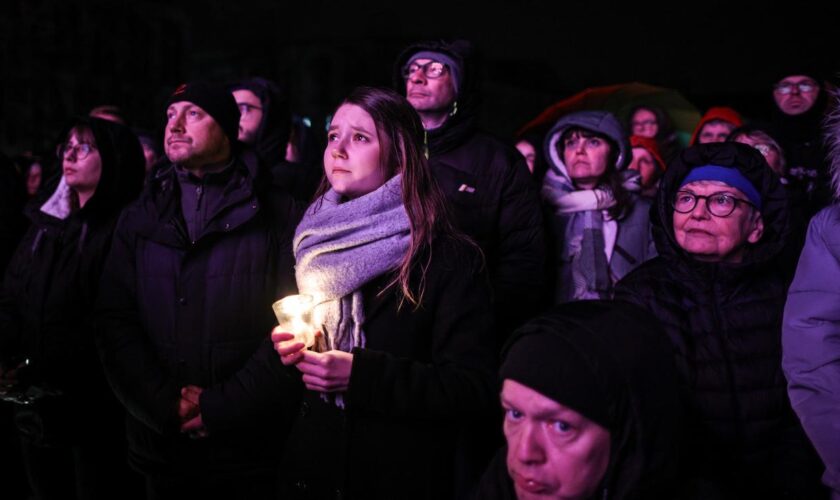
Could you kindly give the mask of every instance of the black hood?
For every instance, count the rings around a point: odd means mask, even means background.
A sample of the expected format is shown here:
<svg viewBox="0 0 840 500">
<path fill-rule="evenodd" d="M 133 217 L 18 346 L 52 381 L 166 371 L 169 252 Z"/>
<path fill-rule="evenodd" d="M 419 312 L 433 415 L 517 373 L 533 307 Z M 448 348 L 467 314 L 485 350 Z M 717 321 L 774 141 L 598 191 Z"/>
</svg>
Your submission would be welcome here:
<svg viewBox="0 0 840 500">
<path fill-rule="evenodd" d="M 78 126 L 90 128 L 96 142 L 96 146 L 101 158 L 101 175 L 94 194 L 80 211 L 87 218 L 105 218 L 110 217 L 136 198 L 142 189 L 145 175 L 145 159 L 142 148 L 136 136 L 127 126 L 106 120 L 84 116 L 80 116 L 71 120 L 59 136 L 59 143 L 66 141 L 69 131 Z M 62 176 L 60 160 L 57 175 L 49 181 L 43 192 L 43 198 L 35 201 L 32 205 L 33 210 L 40 206 L 43 202 L 53 194 Z"/>
<path fill-rule="evenodd" d="M 254 151 L 260 161 L 267 166 L 273 166 L 285 160 L 286 146 L 289 139 L 291 123 L 291 116 L 289 100 L 287 93 L 281 86 L 264 78 L 255 77 L 240 81 L 230 86 L 230 92 L 243 89 L 252 91 L 260 100 L 262 107 L 263 117 L 255 136 L 254 144 L 243 144 L 243 149 Z"/>
<path fill-rule="evenodd" d="M 651 222 L 655 244 L 659 255 L 670 260 L 675 260 L 690 267 L 707 269 L 711 267 L 724 266 L 732 268 L 745 268 L 770 263 L 780 254 L 791 231 L 787 192 L 776 174 L 770 169 L 761 153 L 752 147 L 741 143 L 728 142 L 695 145 L 684 150 L 670 164 L 661 182 L 655 205 L 651 206 Z M 757 189 L 762 201 L 762 218 L 764 225 L 764 234 L 756 244 L 750 245 L 741 264 L 711 264 L 698 261 L 683 251 L 676 241 L 673 229 L 673 212 L 672 201 L 682 181 L 693 168 L 709 164 L 737 168 Z"/>
<path fill-rule="evenodd" d="M 780 145 L 784 149 L 788 149 L 793 145 L 801 142 L 819 140 L 821 135 L 822 125 L 828 106 L 828 92 L 822 82 L 818 80 L 820 87 L 820 92 L 812 107 L 807 111 L 799 115 L 788 115 L 781 111 L 771 94 L 772 115 L 767 131 Z"/>
<path fill-rule="evenodd" d="M 517 373 L 541 374 L 536 391 L 557 394 L 577 390 L 574 385 L 582 383 L 581 376 L 592 378 L 583 384 L 591 386 L 590 397 L 599 399 L 592 405 L 604 407 L 611 437 L 610 464 L 596 497 L 612 499 L 661 498 L 673 488 L 678 466 L 677 461 L 682 415 L 671 346 L 655 317 L 645 310 L 629 303 L 600 301 L 580 301 L 559 305 L 515 331 L 504 347 L 501 376 L 519 381 L 527 386 L 529 382 L 517 380 Z M 565 364 L 586 368 L 568 376 L 551 376 L 565 370 L 557 366 Z"/>
<path fill-rule="evenodd" d="M 402 74 L 402 68 L 413 54 L 422 51 L 430 51 L 443 53 L 459 63 L 462 68 L 457 99 L 457 111 L 447 119 L 444 125 L 428 132 L 429 149 L 432 154 L 445 152 L 460 144 L 464 138 L 474 130 L 474 124 L 479 98 L 477 86 L 477 78 L 479 59 L 471 42 L 464 40 L 445 41 L 441 40 L 419 42 L 411 45 L 404 49 L 396 59 L 393 69 L 393 82 L 395 88 L 401 95 L 405 95 L 406 87 Z"/>
</svg>

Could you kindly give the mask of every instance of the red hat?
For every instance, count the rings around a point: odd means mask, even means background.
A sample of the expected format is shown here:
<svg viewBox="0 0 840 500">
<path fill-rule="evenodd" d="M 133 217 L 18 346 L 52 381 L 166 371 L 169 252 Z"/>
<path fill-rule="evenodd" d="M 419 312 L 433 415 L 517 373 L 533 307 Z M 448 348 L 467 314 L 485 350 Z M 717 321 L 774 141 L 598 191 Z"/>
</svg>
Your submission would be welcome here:
<svg viewBox="0 0 840 500">
<path fill-rule="evenodd" d="M 739 113 L 731 107 L 712 107 L 702 117 L 696 127 L 692 135 L 689 145 L 695 145 L 700 132 L 700 131 L 707 122 L 714 120 L 722 120 L 733 124 L 735 128 L 739 127 L 743 125 L 743 121 Z"/>
<path fill-rule="evenodd" d="M 657 142 L 652 138 L 644 137 L 635 135 L 631 135 L 630 140 L 631 148 L 641 147 L 648 151 L 657 163 L 663 173 L 667 167 L 661 156 Z"/>
</svg>

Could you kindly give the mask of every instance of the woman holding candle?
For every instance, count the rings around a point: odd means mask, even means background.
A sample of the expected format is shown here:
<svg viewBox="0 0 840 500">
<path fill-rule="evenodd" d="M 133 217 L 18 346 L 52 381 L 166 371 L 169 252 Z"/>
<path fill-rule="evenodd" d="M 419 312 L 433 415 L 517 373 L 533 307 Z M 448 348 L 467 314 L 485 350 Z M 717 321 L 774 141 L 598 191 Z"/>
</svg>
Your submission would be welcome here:
<svg viewBox="0 0 840 500">
<path fill-rule="evenodd" d="M 469 468 L 482 466 L 464 457 L 466 436 L 461 427 L 493 414 L 495 352 L 489 284 L 476 246 L 454 231 L 445 213 L 442 196 L 429 171 L 423 149 L 423 126 L 410 104 L 393 91 L 361 87 L 352 92 L 337 109 L 329 129 L 324 157 L 325 179 L 297 230 L 293 244 L 296 260 L 296 275 L 300 293 L 315 296 L 314 318 L 322 333 L 315 349 L 307 349 L 290 334 L 277 328 L 271 335 L 284 364 L 297 368 L 307 389 L 290 433 L 282 475 L 288 498 L 452 498 L 456 473 L 462 482 Z"/>
</svg>

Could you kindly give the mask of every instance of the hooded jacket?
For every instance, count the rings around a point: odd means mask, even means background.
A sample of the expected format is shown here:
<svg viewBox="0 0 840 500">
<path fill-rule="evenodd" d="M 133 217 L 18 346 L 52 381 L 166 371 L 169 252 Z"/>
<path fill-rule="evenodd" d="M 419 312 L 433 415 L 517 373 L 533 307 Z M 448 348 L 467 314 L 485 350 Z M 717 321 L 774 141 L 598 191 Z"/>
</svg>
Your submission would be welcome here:
<svg viewBox="0 0 840 500">
<path fill-rule="evenodd" d="M 445 42 L 419 42 L 406 48 L 397 58 L 394 68 L 394 85 L 404 96 L 406 85 L 401 73 L 403 67 L 413 54 L 422 51 L 442 52 L 460 64 L 461 72 L 456 107 L 442 126 L 427 132 L 430 168 L 446 197 L 458 228 L 476 241 L 484 252 L 495 295 L 500 331 L 506 333 L 537 311 L 541 301 L 545 252 L 544 248 L 542 220 L 537 193 L 523 157 L 512 147 L 475 129 L 475 110 L 478 102 L 475 58 L 471 44 L 465 41 Z"/>
<path fill-rule="evenodd" d="M 679 450 L 681 439 L 682 408 L 679 401 L 677 379 L 668 341 L 654 317 L 642 308 L 625 303 L 600 301 L 581 301 L 558 306 L 520 328 L 512 335 L 503 351 L 502 376 L 528 385 L 528 380 L 517 380 L 522 372 L 554 374 L 559 368 L 539 367 L 543 364 L 563 364 L 566 359 L 572 366 L 585 366 L 590 384 L 598 388 L 588 393 L 592 398 L 596 392 L 603 400 L 587 402 L 587 406 L 605 408 L 611 444 L 608 468 L 592 498 L 611 500 L 673 498 L 679 467 Z M 515 499 L 516 495 L 505 462 L 507 446 L 499 452 L 483 478 L 475 495 L 476 499 Z M 551 398 L 550 394 L 578 393 L 575 378 L 550 377 L 546 374 L 533 389 Z M 593 420 L 575 405 L 583 404 L 578 398 L 588 396 L 579 394 L 575 401 L 557 400 Z M 514 365 L 528 363 L 527 367 Z"/>
<path fill-rule="evenodd" d="M 832 202 L 832 193 L 830 183 L 829 161 L 827 157 L 827 148 L 822 136 L 822 124 L 828 110 L 828 93 L 824 85 L 821 85 L 817 78 L 820 92 L 813 106 L 807 111 L 799 115 L 786 115 L 773 101 L 771 118 L 766 130 L 777 141 L 784 152 L 786 164 L 787 177 L 794 189 L 802 192 L 805 198 L 804 207 L 807 216 L 810 217 Z M 788 70 L 794 72 L 785 72 L 780 79 L 785 76 L 800 74 L 810 75 L 814 73 L 804 72 L 800 68 Z"/>
<path fill-rule="evenodd" d="M 101 161 L 101 175 L 94 194 L 81 209 L 74 209 L 58 200 L 68 201 L 69 189 L 64 182 L 53 182 L 56 192 L 48 192 L 50 200 L 37 199 L 28 205 L 26 213 L 32 223 L 15 253 L 6 274 L 0 294 L 0 355 L 6 363 L 29 359 L 30 363 L 23 382 L 59 390 L 71 395 L 78 404 L 67 410 L 81 415 L 93 408 L 100 408 L 107 390 L 96 353 L 90 321 L 104 261 L 109 251 L 113 229 L 121 208 L 139 195 L 144 175 L 144 157 L 138 141 L 127 127 L 104 120 L 86 117 L 77 119 L 60 136 L 63 140 L 74 126 L 88 127 L 92 132 Z"/>
<path fill-rule="evenodd" d="M 840 205 L 835 204 L 818 212 L 811 221 L 806 240 L 793 283 L 790 288 L 784 314 L 782 366 L 788 381 L 788 390 L 793 407 L 825 465 L 823 482 L 831 488 L 835 495 L 840 495 L 840 435 L 837 431 L 837 423 L 840 418 L 840 347 L 840 305 L 837 299 L 840 294 L 840 218 Z M 831 150 L 831 171 L 834 177 L 835 197 L 840 187 L 840 113 L 835 110 L 828 120 L 826 138 Z"/>
<path fill-rule="evenodd" d="M 255 94 L 260 101 L 262 108 L 262 119 L 256 133 L 253 144 L 243 144 L 242 158 L 253 174 L 267 174 L 278 188 L 292 195 L 295 199 L 305 203 L 309 202 L 316 189 L 321 176 L 321 166 L 286 162 L 286 148 L 291 132 L 292 118 L 288 96 L 285 90 L 278 84 L 261 77 L 253 77 L 241 81 L 230 86 L 231 92 L 238 90 L 248 90 Z"/>
<path fill-rule="evenodd" d="M 778 261 L 790 231 L 787 196 L 783 186 L 757 150 L 739 143 L 715 143 L 689 147 L 668 167 L 650 217 L 659 256 L 630 273 L 616 287 L 616 298 L 642 305 L 658 316 L 672 345 L 684 397 L 688 408 L 688 432 L 690 439 L 686 453 L 696 480 L 710 483 L 722 492 L 740 497 L 787 498 L 809 498 L 818 486 L 813 452 L 791 410 L 781 370 L 781 313 L 785 298 L 785 284 Z M 710 164 L 736 168 L 757 188 L 762 200 L 763 238 L 748 247 L 740 264 L 699 262 L 681 249 L 674 236 L 672 202 L 682 180 L 695 167 Z"/>
<path fill-rule="evenodd" d="M 722 120 L 731 123 L 736 128 L 743 125 L 743 121 L 739 113 L 733 109 L 728 107 L 712 107 L 703 115 L 694 130 L 690 141 L 688 145 L 696 145 L 700 132 L 707 123 L 714 120 Z"/>
<path fill-rule="evenodd" d="M 564 116 L 555 125 L 546 136 L 544 151 L 550 167 L 542 186 L 543 201 L 546 208 L 545 214 L 549 254 L 547 259 L 554 281 L 553 286 L 555 303 L 570 301 L 573 291 L 571 261 L 563 257 L 566 240 L 566 227 L 570 221 L 570 216 L 561 212 L 560 199 L 563 195 L 584 196 L 600 200 L 600 190 L 577 190 L 556 147 L 565 131 L 573 127 L 578 127 L 601 134 L 609 138 L 618 149 L 614 165 L 607 167 L 611 170 L 624 171 L 632 158 L 631 147 L 618 120 L 610 113 L 603 111 L 583 111 Z M 620 220 L 604 221 L 604 236 L 611 279 L 617 281 L 641 263 L 656 255 L 650 237 L 648 212 L 651 203 L 631 193 L 626 213 Z M 638 173 L 633 172 L 626 177 L 625 186 L 638 191 Z M 599 200 L 597 209 L 606 210 L 607 206 L 601 205 Z"/>
</svg>

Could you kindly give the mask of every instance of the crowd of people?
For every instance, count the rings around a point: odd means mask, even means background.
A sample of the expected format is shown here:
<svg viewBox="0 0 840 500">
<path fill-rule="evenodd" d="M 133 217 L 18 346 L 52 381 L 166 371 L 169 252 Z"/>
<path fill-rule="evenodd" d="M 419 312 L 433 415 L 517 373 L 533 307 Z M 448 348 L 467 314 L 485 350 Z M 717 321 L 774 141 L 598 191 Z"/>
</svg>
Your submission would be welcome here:
<svg viewBox="0 0 840 500">
<path fill-rule="evenodd" d="M 58 170 L 50 176 L 45 159 L 24 152 L 0 162 L 0 419 L 0 441 L 9 459 L 3 498 L 64 499 L 148 498 L 317 499 L 840 499 L 840 301 L 840 257 L 836 235 L 840 181 L 840 92 L 811 67 L 786 68 L 772 84 L 772 120 L 753 122 L 731 107 L 711 107 L 684 145 L 665 109 L 641 102 L 624 117 L 599 108 L 565 113 L 544 133 L 501 140 L 477 128 L 478 76 L 471 43 L 458 40 L 421 42 L 408 46 L 393 63 L 394 88 L 356 87 L 330 116 L 323 150 L 314 150 L 309 129 L 290 113 L 289 97 L 278 83 L 256 77 L 225 83 L 191 81 L 176 88 L 161 111 L 163 138 L 130 126 L 118 107 L 100 106 L 68 122 L 57 144 Z M 279 325 L 271 304 L 290 295 L 308 299 L 308 337 Z"/>
</svg>

